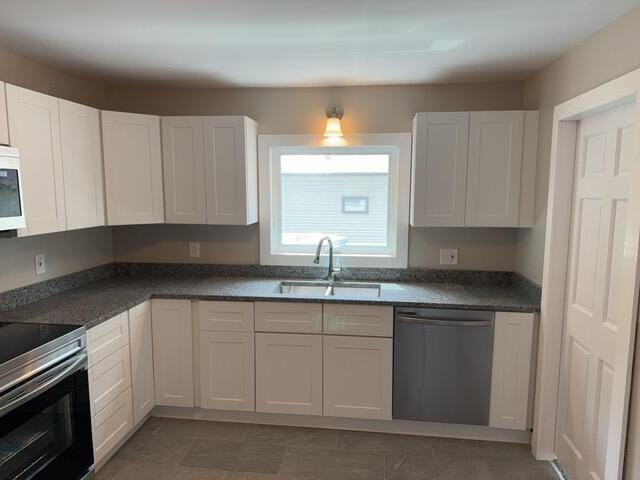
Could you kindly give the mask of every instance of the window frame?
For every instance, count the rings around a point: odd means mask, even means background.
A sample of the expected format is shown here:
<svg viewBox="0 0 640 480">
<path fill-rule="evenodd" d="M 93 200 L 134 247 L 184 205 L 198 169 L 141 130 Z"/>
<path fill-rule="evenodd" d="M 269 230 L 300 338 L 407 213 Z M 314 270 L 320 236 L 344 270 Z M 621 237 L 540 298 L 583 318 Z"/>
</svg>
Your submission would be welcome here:
<svg viewBox="0 0 640 480">
<path fill-rule="evenodd" d="M 392 134 L 372 134 L 346 135 L 340 145 L 329 145 L 324 137 L 317 135 L 259 135 L 258 142 L 259 172 L 259 203 L 260 265 L 312 266 L 314 253 L 302 252 L 287 252 L 278 248 L 280 235 L 279 222 L 272 224 L 273 219 L 278 219 L 281 212 L 279 182 L 274 184 L 275 178 L 280 178 L 280 161 L 275 161 L 283 154 L 299 154 L 382 153 L 389 154 L 389 201 L 388 222 L 395 231 L 395 235 L 390 236 L 395 254 L 360 253 L 336 253 L 336 257 L 342 260 L 346 267 L 405 268 L 408 262 L 408 243 L 409 221 L 411 149 L 412 137 L 411 133 L 394 133 Z M 274 210 L 278 216 L 273 215 Z"/>
</svg>

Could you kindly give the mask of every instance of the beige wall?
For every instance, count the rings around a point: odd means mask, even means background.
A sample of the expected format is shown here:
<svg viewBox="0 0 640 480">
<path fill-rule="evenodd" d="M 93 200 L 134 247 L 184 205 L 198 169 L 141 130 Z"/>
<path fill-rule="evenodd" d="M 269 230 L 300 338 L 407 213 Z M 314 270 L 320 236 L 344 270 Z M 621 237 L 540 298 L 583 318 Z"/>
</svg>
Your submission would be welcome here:
<svg viewBox="0 0 640 480">
<path fill-rule="evenodd" d="M 536 201 L 536 225 L 533 229 L 520 231 L 517 240 L 517 270 L 537 283 L 541 283 L 544 245 L 551 136 L 552 113 L 554 106 L 632 70 L 640 67 L 640 7 L 637 7 L 586 40 L 569 52 L 528 79 L 524 85 L 524 108 L 540 110 L 539 157 L 537 168 Z"/>
<path fill-rule="evenodd" d="M 343 129 L 349 133 L 385 133 L 410 131 L 414 114 L 419 111 L 501 110 L 522 108 L 522 84 L 518 82 L 495 83 L 404 86 L 311 88 L 191 89 L 147 87 L 107 87 L 106 100 L 109 109 L 168 115 L 245 114 L 258 121 L 260 133 L 295 134 L 321 133 L 325 123 L 324 109 L 333 102 L 344 106 Z M 114 253 L 118 261 L 218 262 L 251 264 L 259 262 L 259 238 L 257 227 L 210 227 L 157 226 L 124 228 L 114 230 Z M 460 248 L 458 268 L 471 269 L 513 270 L 515 266 L 515 231 L 500 229 L 411 229 L 409 247 L 409 265 L 415 267 L 439 268 L 439 248 Z M 201 241 L 201 256 L 198 260 L 188 258 L 188 241 Z"/>
<path fill-rule="evenodd" d="M 112 243 L 109 228 L 95 229 L 37 236 L 26 238 L 0 238 L 0 292 L 106 263 L 112 261 Z M 65 74 L 19 56 L 0 50 L 0 80 L 20 86 L 63 98 L 99 107 L 104 104 L 104 88 L 100 85 Z M 40 253 L 46 254 L 47 273 L 42 275 L 35 276 L 34 256 Z"/>
</svg>

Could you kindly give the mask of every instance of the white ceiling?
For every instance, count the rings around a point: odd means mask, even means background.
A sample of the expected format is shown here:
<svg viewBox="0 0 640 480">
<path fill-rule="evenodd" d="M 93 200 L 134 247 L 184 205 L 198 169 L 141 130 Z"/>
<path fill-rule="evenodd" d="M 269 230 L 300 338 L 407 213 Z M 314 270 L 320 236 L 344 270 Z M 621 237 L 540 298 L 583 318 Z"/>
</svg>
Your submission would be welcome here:
<svg viewBox="0 0 640 480">
<path fill-rule="evenodd" d="M 47 0 L 0 0 L 0 47 L 46 62 L 56 67 L 116 82 L 137 82 L 182 85 L 285 86 L 425 83 L 435 82 L 521 79 L 546 64 L 634 6 L 640 4 L 640 0 Z"/>
</svg>

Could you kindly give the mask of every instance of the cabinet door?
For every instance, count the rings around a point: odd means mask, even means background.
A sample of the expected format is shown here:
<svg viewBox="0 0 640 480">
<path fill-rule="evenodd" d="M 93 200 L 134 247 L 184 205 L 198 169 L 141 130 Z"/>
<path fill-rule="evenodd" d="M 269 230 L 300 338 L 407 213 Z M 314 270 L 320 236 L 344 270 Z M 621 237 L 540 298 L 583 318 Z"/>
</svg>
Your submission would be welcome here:
<svg viewBox="0 0 640 480">
<path fill-rule="evenodd" d="M 108 225 L 144 224 L 162 223 L 164 219 L 162 183 L 162 166 L 159 117 L 155 116 L 105 111 L 102 115 L 102 127 Z"/>
<path fill-rule="evenodd" d="M 322 333 L 322 304 L 316 303 L 272 302 L 255 302 L 255 330 L 265 332 L 302 333 Z"/>
<path fill-rule="evenodd" d="M 94 461 L 97 465 L 133 428 L 133 422 L 131 396 L 131 389 L 129 388 L 117 398 L 92 418 L 92 431 L 94 454 Z"/>
<path fill-rule="evenodd" d="M 132 387 L 134 424 L 138 424 L 151 410 L 155 404 L 152 335 L 150 302 L 147 301 L 129 310 L 130 347 L 131 355 Z"/>
<path fill-rule="evenodd" d="M 254 334 L 245 332 L 209 332 L 201 331 L 200 336 L 200 378 L 201 408 L 253 411 L 255 406 L 254 371 L 255 367 L 254 354 Z"/>
<path fill-rule="evenodd" d="M 255 122 L 247 117 L 233 116 L 204 117 L 204 146 L 206 182 L 207 224 L 246 225 L 257 222 L 257 130 Z"/>
<path fill-rule="evenodd" d="M 377 419 L 391 419 L 392 409 L 392 338 L 375 338 L 324 336 L 324 416 L 332 416 Z"/>
<path fill-rule="evenodd" d="M 103 166 L 99 111 L 93 108 L 64 100 L 60 100 L 60 116 L 61 138 L 67 230 L 105 225 L 104 185 L 103 178 Z"/>
<path fill-rule="evenodd" d="M 470 117 L 469 146 L 467 185 L 466 226 L 511 227 L 519 227 L 520 193 L 523 145 L 524 111 L 516 112 L 471 112 Z"/>
<path fill-rule="evenodd" d="M 5 82 L 0 82 L 0 144 L 9 145 L 9 135 L 8 124 L 7 109 L 5 87 Z"/>
<path fill-rule="evenodd" d="M 66 230 L 66 223 L 61 145 L 59 105 L 59 99 L 12 85 L 6 85 L 9 127 L 12 145 L 20 149 L 26 228 L 18 232 L 20 236 L 42 234 Z"/>
<path fill-rule="evenodd" d="M 527 429 L 527 417 L 529 408 L 533 330 L 535 318 L 533 313 L 511 313 L 497 312 L 495 320 L 494 348 L 490 413 L 490 427 L 523 430 Z"/>
<path fill-rule="evenodd" d="M 206 224 L 205 172 L 202 117 L 162 117 L 162 143 L 164 174 L 166 223 Z"/>
<path fill-rule="evenodd" d="M 90 368 L 88 373 L 89 379 L 90 405 L 90 410 L 93 417 L 127 389 L 131 387 L 131 372 L 130 355 L 128 345 L 126 345 L 121 348 L 98 363 Z"/>
<path fill-rule="evenodd" d="M 266 334 L 256 334 L 256 412 L 322 415 L 322 335 Z"/>
<path fill-rule="evenodd" d="M 469 120 L 469 112 L 417 113 L 413 125 L 412 191 L 411 208 L 411 226 L 464 226 L 465 222 Z"/>
<path fill-rule="evenodd" d="M 193 346 L 191 312 L 191 303 L 187 300 L 152 300 L 152 324 L 155 395 L 156 405 L 190 407 L 194 407 L 193 354 Z"/>
</svg>

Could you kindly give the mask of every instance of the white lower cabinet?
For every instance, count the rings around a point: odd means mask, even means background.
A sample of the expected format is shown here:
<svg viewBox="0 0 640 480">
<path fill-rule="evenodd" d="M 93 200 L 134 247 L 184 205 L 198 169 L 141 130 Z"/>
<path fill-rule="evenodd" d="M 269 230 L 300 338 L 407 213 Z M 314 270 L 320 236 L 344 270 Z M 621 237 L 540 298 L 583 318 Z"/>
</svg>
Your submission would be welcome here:
<svg viewBox="0 0 640 480">
<path fill-rule="evenodd" d="M 392 409 L 392 338 L 382 338 L 338 336 L 324 335 L 324 405 L 323 412 L 325 416 L 331 416 L 376 419 L 391 419 Z"/>
<path fill-rule="evenodd" d="M 191 310 L 191 302 L 187 300 L 166 300 L 152 300 L 153 365 L 154 369 L 155 399 L 156 405 L 186 407 L 194 407 L 193 356 L 193 344 Z"/>
<path fill-rule="evenodd" d="M 256 412 L 322 415 L 322 336 L 303 334 L 269 334 L 259 333 L 255 335 L 256 341 Z"/>
<path fill-rule="evenodd" d="M 152 334 L 150 301 L 148 301 L 129 309 L 129 321 L 131 361 L 131 375 L 134 424 L 139 424 L 152 409 L 155 404 Z"/>
<path fill-rule="evenodd" d="M 94 461 L 97 465 L 133 428 L 133 420 L 131 388 L 128 388 L 114 400 L 92 418 L 92 432 L 94 452 Z"/>
<path fill-rule="evenodd" d="M 254 334 L 249 332 L 234 332 L 200 331 L 200 402 L 202 408 L 251 411 L 255 410 L 255 381 Z"/>
<path fill-rule="evenodd" d="M 91 403 L 90 404 L 92 417 L 94 416 L 128 388 L 131 387 L 131 370 L 129 349 L 128 345 L 126 345 L 89 369 L 89 386 Z"/>
</svg>

